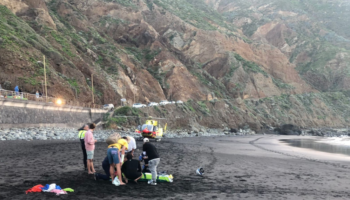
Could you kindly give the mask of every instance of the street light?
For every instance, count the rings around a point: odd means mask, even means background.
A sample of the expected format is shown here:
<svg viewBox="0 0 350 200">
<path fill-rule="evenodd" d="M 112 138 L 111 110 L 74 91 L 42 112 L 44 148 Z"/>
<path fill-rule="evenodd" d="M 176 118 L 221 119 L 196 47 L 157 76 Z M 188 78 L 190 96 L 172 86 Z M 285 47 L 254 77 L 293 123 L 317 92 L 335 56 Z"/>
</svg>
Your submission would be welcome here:
<svg viewBox="0 0 350 200">
<path fill-rule="evenodd" d="M 135 82 L 134 86 L 135 84 L 134 88 L 134 92 L 133 90 L 134 96 L 134 105 L 136 102 L 136 90 L 135 92 L 137 85 L 137 76 L 135 76 Z"/>
<path fill-rule="evenodd" d="M 61 105 L 62 104 L 62 100 L 60 99 L 59 98 L 56 102 L 57 105 Z"/>
</svg>

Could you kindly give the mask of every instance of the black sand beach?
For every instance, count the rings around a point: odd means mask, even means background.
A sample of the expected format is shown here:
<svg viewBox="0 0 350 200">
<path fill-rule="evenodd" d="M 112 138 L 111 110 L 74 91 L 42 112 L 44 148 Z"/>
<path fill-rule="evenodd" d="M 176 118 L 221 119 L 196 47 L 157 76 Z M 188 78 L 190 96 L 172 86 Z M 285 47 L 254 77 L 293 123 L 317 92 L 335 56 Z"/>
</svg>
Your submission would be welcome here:
<svg viewBox="0 0 350 200">
<path fill-rule="evenodd" d="M 228 137 L 170 139 L 155 143 L 160 153 L 161 159 L 159 170 L 165 170 L 174 175 L 174 183 L 161 183 L 156 186 L 150 186 L 145 183 L 133 184 L 117 187 L 105 181 L 95 181 L 92 175 L 88 175 L 83 170 L 81 151 L 79 142 L 51 141 L 10 141 L 0 142 L 0 199 L 140 199 L 294 199 L 350 199 L 350 161 L 350 157 L 323 153 L 291 147 L 277 141 L 284 136 L 254 136 L 250 137 Z M 50 193 L 33 193 L 25 195 L 25 191 L 35 185 L 44 184 L 55 183 L 64 188 L 73 188 L 76 192 L 60 196 Z M 95 167 L 98 172 L 102 172 L 101 162 L 106 155 L 106 143 L 97 143 L 95 153 Z M 202 166 L 205 170 L 205 175 L 201 177 L 195 175 L 195 170 Z M 138 149 L 142 148 L 142 144 L 138 142 Z M 140 153 L 139 149 L 136 154 Z"/>
</svg>

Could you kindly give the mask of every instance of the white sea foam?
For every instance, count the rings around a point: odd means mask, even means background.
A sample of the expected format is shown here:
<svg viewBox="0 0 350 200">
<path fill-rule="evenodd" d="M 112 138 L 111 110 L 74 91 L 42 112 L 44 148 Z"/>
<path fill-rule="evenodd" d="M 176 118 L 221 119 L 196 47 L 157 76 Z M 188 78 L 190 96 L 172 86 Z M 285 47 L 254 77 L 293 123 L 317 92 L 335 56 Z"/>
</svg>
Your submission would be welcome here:
<svg viewBox="0 0 350 200">
<path fill-rule="evenodd" d="M 348 136 L 342 136 L 338 137 L 334 137 L 324 138 L 316 141 L 316 142 L 321 143 L 325 143 L 333 145 L 337 145 L 350 146 L 350 137 Z"/>
</svg>

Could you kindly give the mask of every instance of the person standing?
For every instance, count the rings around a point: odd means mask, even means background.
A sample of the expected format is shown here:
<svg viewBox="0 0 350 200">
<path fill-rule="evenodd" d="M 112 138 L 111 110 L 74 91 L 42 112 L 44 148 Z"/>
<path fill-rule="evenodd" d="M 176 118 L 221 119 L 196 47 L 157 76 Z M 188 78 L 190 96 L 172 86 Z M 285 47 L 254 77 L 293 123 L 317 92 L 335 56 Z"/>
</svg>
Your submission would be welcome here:
<svg viewBox="0 0 350 200">
<path fill-rule="evenodd" d="M 15 90 L 15 96 L 19 96 L 19 87 L 17 85 L 14 90 Z"/>
<path fill-rule="evenodd" d="M 121 163 L 122 163 L 124 159 L 124 155 L 120 156 L 119 152 L 120 152 L 124 153 L 128 148 L 128 144 L 127 140 L 121 138 L 119 133 L 114 133 L 107 138 L 106 142 L 108 145 L 107 156 L 109 161 L 110 167 L 110 174 L 112 178 L 112 182 L 115 178 L 115 168 L 117 169 L 117 173 L 120 184 L 121 185 L 125 185 L 122 180 L 121 169 Z"/>
<path fill-rule="evenodd" d="M 93 165 L 93 159 L 94 155 L 95 143 L 98 141 L 93 138 L 93 132 L 96 127 L 97 126 L 93 123 L 89 125 L 89 129 L 85 134 L 85 136 L 84 141 L 87 154 L 87 162 L 88 174 L 93 174 L 96 172 Z"/>
<path fill-rule="evenodd" d="M 134 152 L 136 149 L 137 148 L 135 139 L 133 137 L 129 136 L 126 136 L 122 138 L 128 141 L 128 151 L 127 149 L 125 153 L 127 154 L 129 153 L 133 156 L 134 156 Z"/>
<path fill-rule="evenodd" d="M 151 172 L 152 176 L 152 180 L 148 181 L 148 184 L 155 185 L 153 186 L 157 185 L 156 181 L 157 177 L 157 167 L 159 164 L 160 160 L 159 155 L 156 148 L 153 144 L 150 143 L 148 138 L 144 138 L 143 143 L 144 141 L 143 148 L 143 152 L 145 156 L 144 155 L 144 159 L 148 159 L 148 165 L 149 169 Z"/>
<path fill-rule="evenodd" d="M 81 145 L 81 146 L 83 153 L 83 160 L 85 172 L 87 169 L 87 154 L 85 144 L 84 137 L 85 139 L 85 134 L 89 129 L 89 125 L 87 124 L 85 124 L 82 128 L 77 131 L 79 131 L 79 135 L 78 135 Z M 37 93 L 38 95 L 38 92 Z"/>
<path fill-rule="evenodd" d="M 21 89 L 19 87 L 19 94 L 21 99 L 23 99 L 23 93 Z"/>
</svg>

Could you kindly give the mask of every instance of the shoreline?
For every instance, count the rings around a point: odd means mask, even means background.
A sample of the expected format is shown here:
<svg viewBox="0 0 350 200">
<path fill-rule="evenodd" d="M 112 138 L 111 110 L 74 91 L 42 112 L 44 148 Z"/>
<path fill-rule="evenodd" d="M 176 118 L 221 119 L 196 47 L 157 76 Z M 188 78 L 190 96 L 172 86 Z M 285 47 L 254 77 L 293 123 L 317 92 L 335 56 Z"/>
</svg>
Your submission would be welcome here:
<svg viewBox="0 0 350 200">
<path fill-rule="evenodd" d="M 319 161 L 335 161 L 341 163 L 346 162 L 350 162 L 350 156 L 344 154 L 336 153 L 331 153 L 312 149 L 308 148 L 299 147 L 295 147 L 281 141 L 279 140 L 284 139 L 309 139 L 318 140 L 315 142 L 320 142 L 332 145 L 334 145 L 330 140 L 329 141 L 330 137 L 314 136 L 277 136 L 270 140 L 271 144 L 280 145 L 277 149 L 274 145 L 270 146 L 266 145 L 268 144 L 261 144 L 264 140 L 256 142 L 256 144 L 268 149 L 272 151 L 278 152 L 282 154 L 286 154 L 291 156 L 303 158 L 307 159 L 311 159 Z"/>
</svg>

